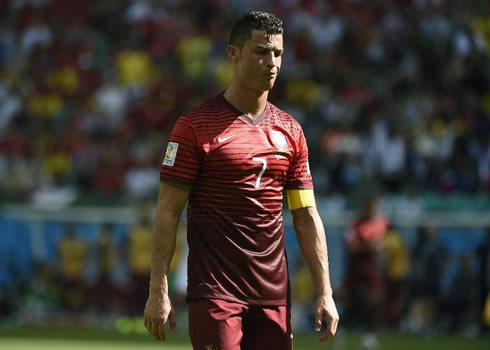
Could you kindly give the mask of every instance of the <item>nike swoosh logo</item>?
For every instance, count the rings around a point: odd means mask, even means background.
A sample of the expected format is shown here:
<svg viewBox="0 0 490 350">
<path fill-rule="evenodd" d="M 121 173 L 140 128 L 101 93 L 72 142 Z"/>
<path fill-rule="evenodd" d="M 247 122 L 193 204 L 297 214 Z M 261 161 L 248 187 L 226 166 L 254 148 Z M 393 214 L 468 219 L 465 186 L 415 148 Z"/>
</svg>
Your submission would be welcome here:
<svg viewBox="0 0 490 350">
<path fill-rule="evenodd" d="M 217 141 L 220 143 L 224 142 L 228 140 L 234 136 L 232 135 L 230 136 L 224 137 L 218 136 Z"/>
</svg>

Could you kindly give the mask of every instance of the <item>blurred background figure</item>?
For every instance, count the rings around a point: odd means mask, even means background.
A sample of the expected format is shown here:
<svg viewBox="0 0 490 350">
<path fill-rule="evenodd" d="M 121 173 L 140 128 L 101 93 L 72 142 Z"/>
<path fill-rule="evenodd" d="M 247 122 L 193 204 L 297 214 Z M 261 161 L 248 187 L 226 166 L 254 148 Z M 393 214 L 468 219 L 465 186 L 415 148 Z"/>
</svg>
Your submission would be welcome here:
<svg viewBox="0 0 490 350">
<path fill-rule="evenodd" d="M 467 256 L 462 256 L 454 262 L 457 264 L 457 270 L 445 290 L 441 293 L 440 306 L 441 317 L 444 324 L 444 328 L 451 332 L 462 332 L 467 331 L 472 332 L 478 330 L 474 328 L 478 322 L 480 313 L 477 307 L 478 303 L 478 289 L 476 275 L 476 270 L 472 260 Z"/>
<path fill-rule="evenodd" d="M 390 224 L 383 242 L 384 287 L 384 296 L 383 303 L 385 310 L 384 323 L 387 328 L 398 329 L 406 307 L 405 302 L 406 298 L 407 280 L 407 276 L 410 269 L 410 253 L 399 232 Z"/>
<path fill-rule="evenodd" d="M 59 269 L 59 275 L 61 283 L 61 303 L 63 309 L 67 314 L 68 319 L 78 319 L 78 318 L 86 305 L 87 285 L 84 279 L 84 273 L 86 266 L 86 259 L 88 251 L 88 244 L 78 237 L 73 224 L 66 224 L 64 230 L 62 239 L 58 243 Z"/>
<path fill-rule="evenodd" d="M 295 265 L 296 270 L 292 272 L 291 291 L 293 307 L 292 308 L 292 320 L 294 329 L 301 331 L 305 331 L 311 328 L 311 325 L 314 324 L 315 318 L 313 311 L 314 302 L 316 295 L 312 278 L 310 273 L 302 259 L 301 255 L 297 254 L 296 258 L 298 260 Z"/>
<path fill-rule="evenodd" d="M 59 275 L 54 267 L 46 263 L 38 262 L 34 267 L 33 276 L 28 286 L 27 286 L 19 312 L 19 318 L 24 322 L 31 325 L 56 325 L 60 311 L 63 311 L 64 305 L 62 305 L 60 299 L 63 292 L 63 286 L 59 284 Z"/>
<path fill-rule="evenodd" d="M 388 227 L 388 220 L 383 216 L 378 214 L 378 197 L 371 197 L 364 203 L 359 215 L 355 220 L 347 237 L 348 261 L 346 284 L 345 314 L 344 319 L 347 324 L 356 325 L 351 322 L 357 322 L 364 334 L 361 339 L 362 347 L 368 349 L 378 348 L 378 341 L 376 336 L 383 307 L 383 276 L 381 264 L 383 243 Z"/>
<path fill-rule="evenodd" d="M 409 329 L 415 332 L 430 332 L 434 331 L 435 323 L 439 315 L 441 298 L 440 279 L 443 274 L 446 264 L 446 255 L 445 248 L 438 239 L 438 229 L 434 227 L 420 227 L 418 234 L 418 238 L 414 249 L 412 258 L 413 264 L 412 274 L 410 284 L 410 300 Z"/>
<path fill-rule="evenodd" d="M 142 318 L 143 312 L 148 295 L 148 287 L 150 275 L 150 243 L 152 232 L 152 218 L 149 209 L 145 207 L 146 208 L 140 209 L 138 221 L 129 231 L 126 244 L 129 273 L 129 284 L 126 290 L 126 304 L 128 307 L 128 315 L 133 318 Z"/>
<path fill-rule="evenodd" d="M 89 287 L 87 291 L 87 306 L 95 313 L 93 322 L 99 325 L 99 327 L 108 327 L 107 322 L 104 322 L 104 318 L 108 315 L 112 315 L 124 308 L 125 302 L 122 297 L 122 293 L 115 277 L 116 270 L 118 267 L 118 248 L 114 238 L 114 226 L 110 223 L 104 223 L 100 228 L 95 243 L 92 248 L 91 256 L 96 266 L 96 270 L 92 278 L 93 282 Z"/>
</svg>

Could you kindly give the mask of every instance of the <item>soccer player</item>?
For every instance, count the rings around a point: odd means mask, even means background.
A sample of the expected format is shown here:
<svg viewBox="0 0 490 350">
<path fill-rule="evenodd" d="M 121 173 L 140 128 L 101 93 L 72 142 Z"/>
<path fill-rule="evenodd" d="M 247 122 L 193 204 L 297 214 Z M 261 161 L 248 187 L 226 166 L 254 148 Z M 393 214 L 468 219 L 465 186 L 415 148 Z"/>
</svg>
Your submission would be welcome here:
<svg viewBox="0 0 490 350">
<path fill-rule="evenodd" d="M 227 90 L 185 113 L 178 120 L 171 134 L 161 169 L 161 185 L 152 240 L 150 293 L 144 312 L 145 327 L 159 340 L 166 340 L 165 323 L 169 323 L 171 329 L 175 329 L 175 314 L 168 292 L 168 273 L 175 246 L 177 225 L 183 209 L 187 202 L 188 258 L 188 279 L 189 333 L 194 349 L 223 349 L 227 350 L 250 349 L 292 349 L 289 282 L 285 252 L 282 212 L 283 189 L 287 191 L 288 200 L 299 245 L 313 278 L 317 295 L 315 328 L 318 332 L 326 320 L 326 329 L 318 340 L 324 341 L 335 335 L 338 319 L 330 282 L 326 239 L 323 224 L 315 207 L 312 179 L 309 171 L 307 146 L 301 127 L 291 116 L 267 101 L 268 93 L 273 86 L 281 67 L 283 51 L 283 27 L 280 19 L 269 13 L 253 11 L 240 16 L 232 26 L 227 53 L 233 64 L 233 77 L 231 85 Z"/>
<path fill-rule="evenodd" d="M 349 323 L 354 319 L 354 315 L 358 316 L 364 328 L 364 333 L 361 339 L 361 348 L 366 349 L 376 349 L 379 345 L 376 333 L 382 296 L 383 278 L 379 262 L 382 251 L 382 243 L 387 231 L 389 222 L 385 217 L 377 214 L 378 200 L 375 196 L 367 200 L 358 218 L 356 218 L 347 237 L 348 257 L 348 264 L 346 280 L 346 298 L 344 320 Z"/>
</svg>

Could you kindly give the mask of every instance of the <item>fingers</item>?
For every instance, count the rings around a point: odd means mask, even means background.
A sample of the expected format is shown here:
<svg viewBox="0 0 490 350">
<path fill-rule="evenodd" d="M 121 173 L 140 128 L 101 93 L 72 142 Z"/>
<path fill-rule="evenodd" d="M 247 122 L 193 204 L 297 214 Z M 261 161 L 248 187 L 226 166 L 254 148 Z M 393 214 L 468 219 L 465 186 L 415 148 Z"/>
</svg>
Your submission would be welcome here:
<svg viewBox="0 0 490 350">
<path fill-rule="evenodd" d="M 157 328 L 158 326 L 157 334 L 156 338 L 159 340 L 164 341 L 166 340 L 165 325 L 166 324 L 162 321 L 157 321 Z"/>
<path fill-rule="evenodd" d="M 321 330 L 322 324 L 323 314 L 321 310 L 316 310 L 315 315 L 315 331 L 318 332 Z"/>
<path fill-rule="evenodd" d="M 144 324 L 147 330 L 158 340 L 162 341 L 166 340 L 166 324 L 168 320 L 169 326 L 173 331 L 176 327 L 176 319 L 175 312 L 169 299 L 164 294 L 163 298 L 159 295 L 151 295 L 151 293 L 145 306 L 144 317 Z"/>
<path fill-rule="evenodd" d="M 165 324 L 166 322 L 162 319 L 153 319 L 148 316 L 144 315 L 144 322 L 145 328 L 158 340 L 166 341 Z M 175 325 L 174 323 L 174 327 L 175 329 Z"/>
<path fill-rule="evenodd" d="M 319 337 L 318 342 L 324 342 L 328 340 L 333 337 L 336 333 L 338 325 L 339 320 L 337 315 L 333 317 L 326 312 L 320 310 L 316 313 L 315 322 L 315 331 L 319 332 L 321 330 L 322 320 L 325 319 L 326 321 L 326 329 L 323 335 Z"/>
<path fill-rule="evenodd" d="M 172 308 L 169 314 L 168 319 L 169 324 L 172 331 L 174 331 L 176 328 L 176 317 L 174 309 Z"/>
<path fill-rule="evenodd" d="M 325 334 L 324 334 L 320 337 L 319 337 L 318 341 L 320 342 L 324 342 L 328 340 L 333 336 L 329 335 L 325 332 Z"/>
<path fill-rule="evenodd" d="M 335 319 L 331 321 L 330 330 L 330 331 L 333 337 L 335 335 L 337 330 L 339 319 Z"/>
<path fill-rule="evenodd" d="M 321 330 L 322 324 L 322 319 L 323 321 L 325 315 L 323 310 L 319 309 L 316 313 L 315 322 L 315 331 L 318 332 Z M 323 335 L 319 337 L 318 341 L 320 342 L 324 342 L 329 339 L 333 336 L 329 333 L 330 324 L 327 320 L 327 328 Z"/>
<path fill-rule="evenodd" d="M 327 327 L 324 333 L 319 339 L 320 342 L 324 342 L 328 340 L 333 337 L 336 333 L 337 328 L 338 324 L 338 320 L 337 319 L 333 319 L 329 321 L 327 321 Z"/>
<path fill-rule="evenodd" d="M 148 322 L 149 328 L 147 325 L 147 328 L 152 335 L 158 340 L 160 340 L 164 341 L 166 337 L 165 332 L 165 326 L 164 322 L 160 319 L 153 319 Z"/>
</svg>

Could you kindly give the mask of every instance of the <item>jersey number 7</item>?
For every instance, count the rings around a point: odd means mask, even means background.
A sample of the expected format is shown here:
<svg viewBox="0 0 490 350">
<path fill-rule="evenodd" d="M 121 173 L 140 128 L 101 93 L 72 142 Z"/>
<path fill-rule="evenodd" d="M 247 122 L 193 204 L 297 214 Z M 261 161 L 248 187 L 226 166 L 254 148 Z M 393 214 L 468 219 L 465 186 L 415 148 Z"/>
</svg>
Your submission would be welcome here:
<svg viewBox="0 0 490 350">
<path fill-rule="evenodd" d="M 265 158 L 257 157 L 253 157 L 253 161 L 257 162 L 261 162 L 263 166 L 257 177 L 255 188 L 259 188 L 261 179 L 267 167 L 267 161 Z"/>
</svg>

